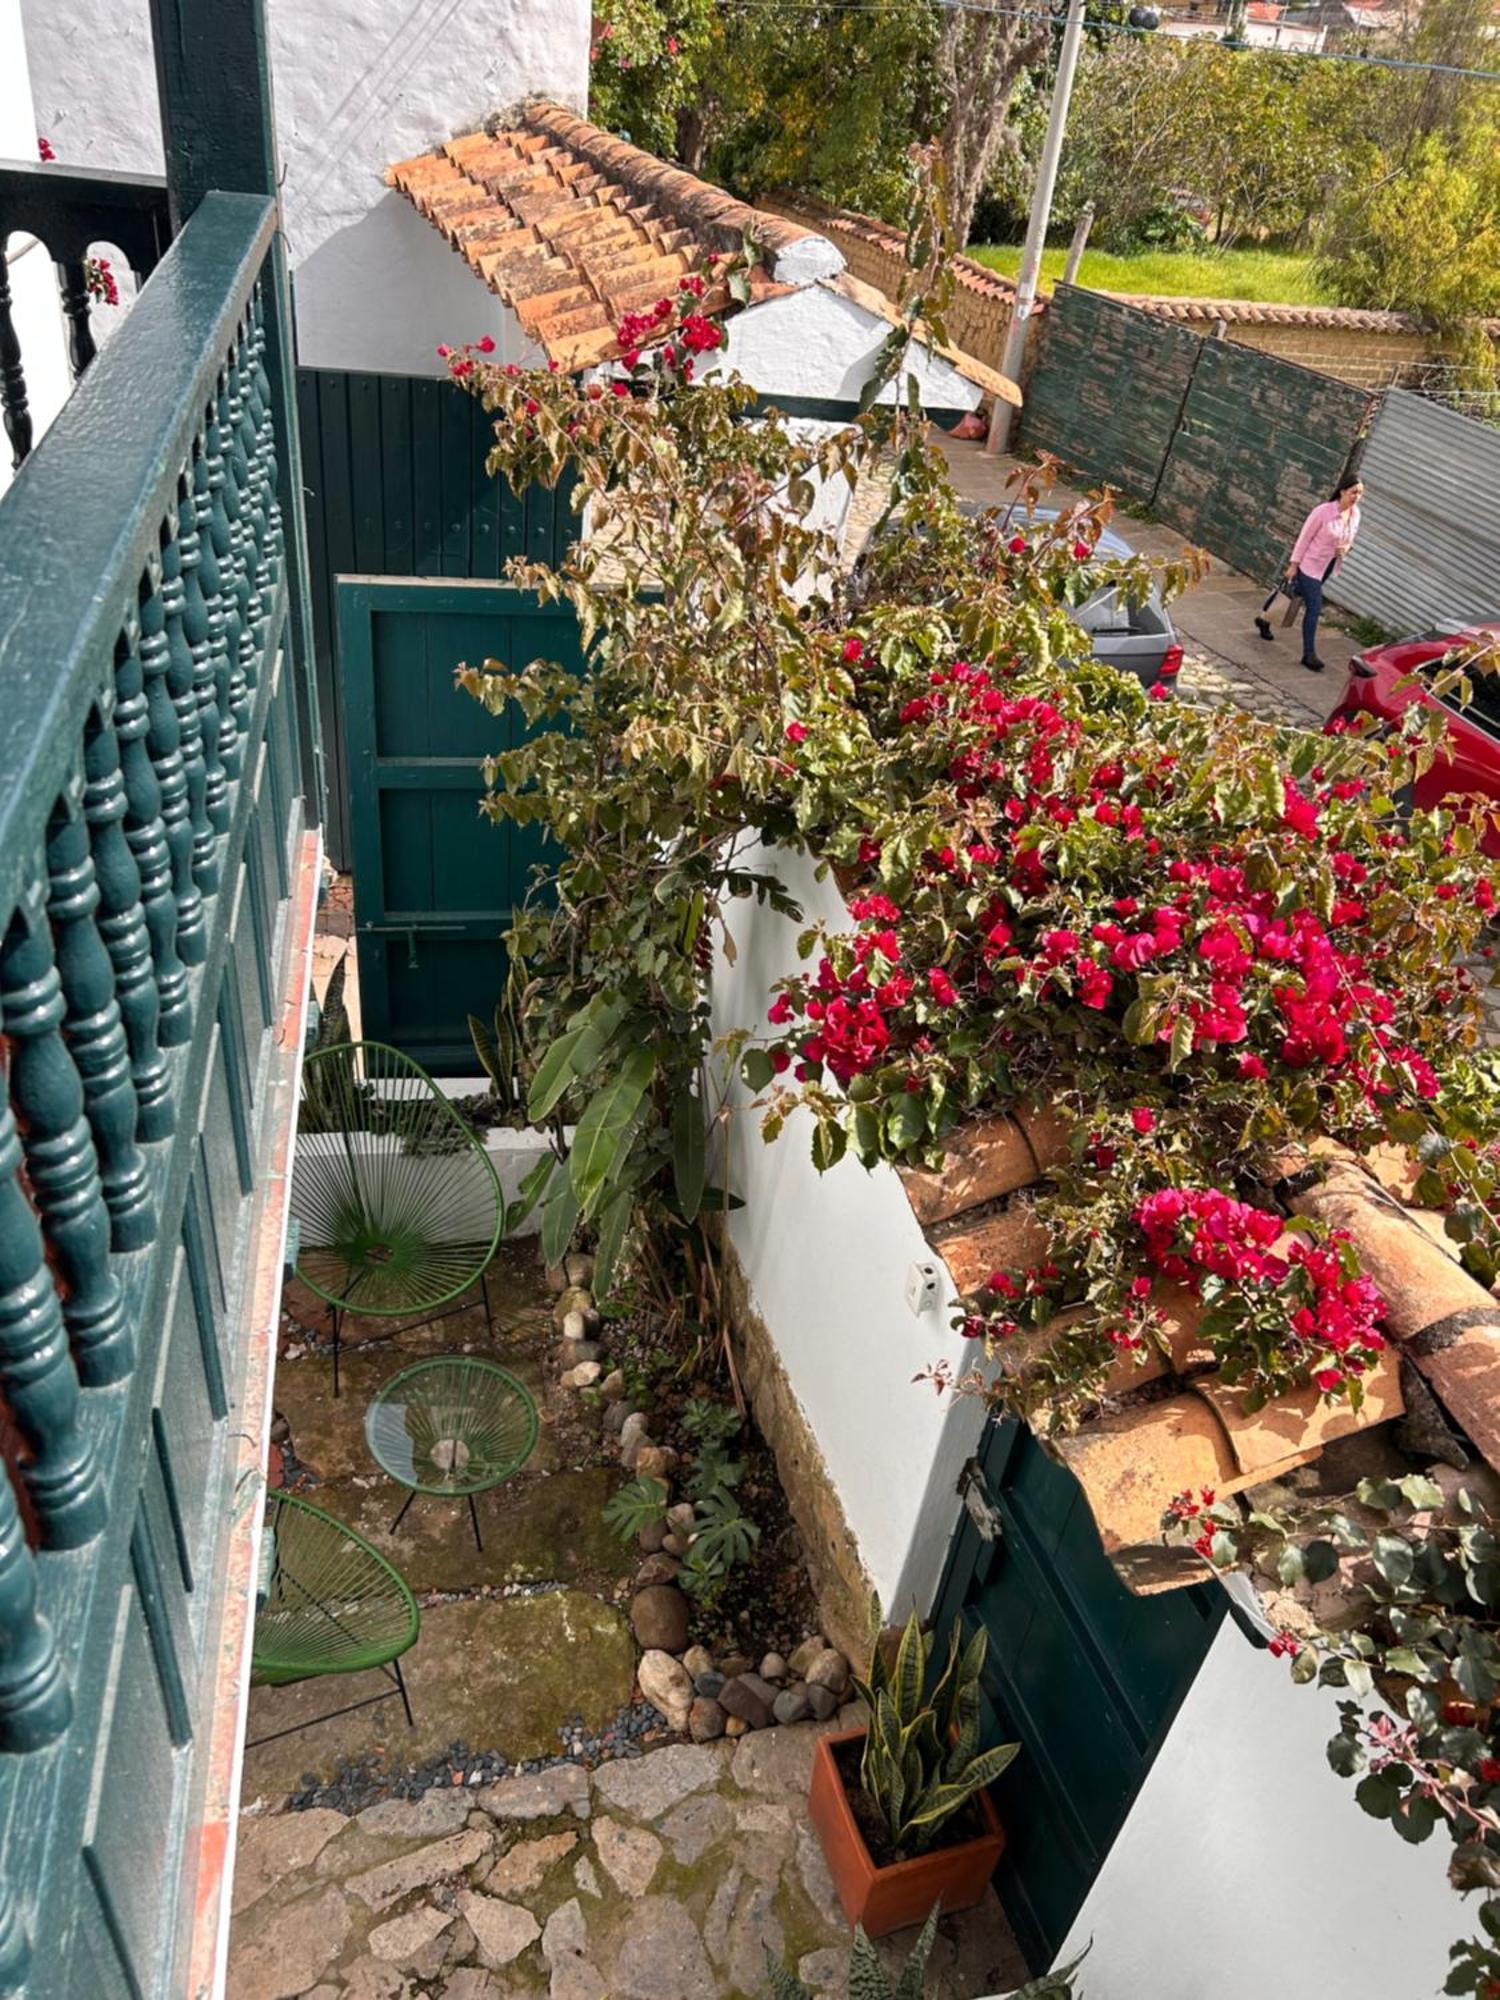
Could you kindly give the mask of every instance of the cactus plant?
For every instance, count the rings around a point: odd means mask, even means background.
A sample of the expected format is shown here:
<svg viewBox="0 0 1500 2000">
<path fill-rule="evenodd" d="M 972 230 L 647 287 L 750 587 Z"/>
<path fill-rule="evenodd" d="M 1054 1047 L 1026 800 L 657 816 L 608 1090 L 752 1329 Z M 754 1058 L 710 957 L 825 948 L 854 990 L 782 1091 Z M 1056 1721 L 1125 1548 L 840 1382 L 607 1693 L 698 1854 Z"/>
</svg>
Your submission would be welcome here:
<svg viewBox="0 0 1500 2000">
<path fill-rule="evenodd" d="M 958 1624 L 953 1626 L 946 1668 L 929 1695 L 927 1691 L 935 1642 L 912 1611 L 891 1664 L 879 1642 L 873 1644 L 869 1681 L 855 1681 L 870 1717 L 861 1766 L 861 1786 L 882 1817 L 894 1853 L 911 1855 L 924 1853 L 944 1824 L 972 1797 L 995 1780 L 1018 1754 L 1018 1743 L 979 1751 L 980 1681 L 989 1637 L 982 1626 L 965 1647 Z"/>
</svg>

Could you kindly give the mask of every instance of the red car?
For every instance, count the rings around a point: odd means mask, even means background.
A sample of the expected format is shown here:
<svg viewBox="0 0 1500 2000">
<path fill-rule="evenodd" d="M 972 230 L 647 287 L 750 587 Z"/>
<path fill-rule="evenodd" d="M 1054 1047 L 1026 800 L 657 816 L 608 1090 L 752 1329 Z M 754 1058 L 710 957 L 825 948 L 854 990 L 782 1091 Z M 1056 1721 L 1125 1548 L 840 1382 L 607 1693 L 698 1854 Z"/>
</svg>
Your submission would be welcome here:
<svg viewBox="0 0 1500 2000">
<path fill-rule="evenodd" d="M 1425 809 L 1459 794 L 1483 801 L 1487 827 L 1482 842 L 1486 854 L 1500 858 L 1500 679 L 1494 673 L 1477 673 L 1470 677 L 1471 701 L 1461 706 L 1456 692 L 1437 697 L 1425 686 L 1433 668 L 1452 650 L 1500 645 L 1500 623 L 1485 623 L 1445 633 L 1429 633 L 1413 639 L 1373 647 L 1351 657 L 1347 685 L 1326 729 L 1368 713 L 1383 723 L 1393 723 L 1414 700 L 1442 711 L 1446 726 L 1446 747 L 1414 787 L 1414 804 Z"/>
</svg>

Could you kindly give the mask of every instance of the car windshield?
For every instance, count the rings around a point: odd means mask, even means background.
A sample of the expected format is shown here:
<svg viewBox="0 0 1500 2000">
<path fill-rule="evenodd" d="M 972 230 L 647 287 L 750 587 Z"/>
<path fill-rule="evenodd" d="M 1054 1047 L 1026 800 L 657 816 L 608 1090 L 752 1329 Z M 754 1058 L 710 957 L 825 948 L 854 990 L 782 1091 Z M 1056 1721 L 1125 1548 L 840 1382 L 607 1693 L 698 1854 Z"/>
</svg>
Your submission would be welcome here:
<svg viewBox="0 0 1500 2000">
<path fill-rule="evenodd" d="M 1490 735 L 1500 737 L 1500 676 L 1492 672 L 1473 672 L 1468 675 L 1470 697 L 1467 703 L 1461 701 L 1459 688 L 1455 687 L 1438 696 L 1444 705 Z M 1443 670 L 1440 662 L 1434 662 L 1426 671 L 1430 677 L 1436 678 Z"/>
</svg>

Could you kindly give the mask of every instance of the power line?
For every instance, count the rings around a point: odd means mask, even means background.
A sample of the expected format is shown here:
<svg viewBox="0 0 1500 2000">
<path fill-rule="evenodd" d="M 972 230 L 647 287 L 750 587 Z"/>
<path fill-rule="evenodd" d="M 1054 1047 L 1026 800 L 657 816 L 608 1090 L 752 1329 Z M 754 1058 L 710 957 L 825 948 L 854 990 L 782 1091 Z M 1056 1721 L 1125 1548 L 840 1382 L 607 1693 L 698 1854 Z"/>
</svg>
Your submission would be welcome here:
<svg viewBox="0 0 1500 2000">
<path fill-rule="evenodd" d="M 1304 50 L 1280 45 L 1241 45 L 1238 53 L 1310 62 L 1323 61 L 1340 62 L 1366 68 L 1428 74 L 1500 83 L 1500 71 L 1373 55 L 1357 51 Z M 724 11 L 763 11 L 784 14 L 792 13 L 895 15 L 913 11 L 898 0 L 719 0 Z M 937 0 L 938 10 L 998 18 L 1036 20 L 1043 13 L 1060 20 L 1051 9 L 1033 7 L 1009 8 L 985 4 L 985 0 Z M 1161 31 L 1137 28 L 1124 23 L 1090 21 L 1085 24 L 1088 33 L 1120 35 L 1143 41 Z M 1207 41 L 1208 37 L 1165 35 L 1169 42 Z"/>
</svg>

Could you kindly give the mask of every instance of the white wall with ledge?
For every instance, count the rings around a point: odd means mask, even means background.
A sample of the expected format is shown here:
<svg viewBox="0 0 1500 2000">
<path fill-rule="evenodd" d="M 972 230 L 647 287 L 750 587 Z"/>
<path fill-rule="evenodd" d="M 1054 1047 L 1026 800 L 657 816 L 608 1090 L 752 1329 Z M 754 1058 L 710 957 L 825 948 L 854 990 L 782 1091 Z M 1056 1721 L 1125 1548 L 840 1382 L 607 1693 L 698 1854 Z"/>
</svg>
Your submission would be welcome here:
<svg viewBox="0 0 1500 2000">
<path fill-rule="evenodd" d="M 940 1264 L 938 1304 L 917 1317 L 905 1302 L 910 1265 L 933 1261 L 896 1172 L 883 1166 L 870 1174 L 850 1158 L 823 1176 L 810 1162 L 811 1120 L 799 1112 L 773 1144 L 764 1142 L 748 1090 L 735 1084 L 728 1183 L 746 1202 L 729 1220 L 733 1242 L 755 1308 L 770 1334 L 823 1458 L 866 1569 L 889 1617 L 903 1618 L 912 1605 L 929 1610 L 960 1510 L 955 1486 L 982 1428 L 983 1411 L 976 1399 L 940 1396 L 913 1377 L 959 1345 L 950 1325 L 951 1286 Z M 746 866 L 776 872 L 803 909 L 805 923 L 792 922 L 749 899 L 731 906 L 727 919 L 738 953 L 732 968 L 719 963 L 714 980 L 715 1032 L 746 1026 L 763 1028 L 773 982 L 797 968 L 796 937 L 816 917 L 845 921 L 845 904 L 832 877 L 818 882 L 811 861 L 791 851 L 756 849 L 746 856 Z"/>
<path fill-rule="evenodd" d="M 1461 1901 L 1445 1880 L 1452 1845 L 1441 1828 L 1416 1848 L 1357 1806 L 1353 1783 L 1330 1770 L 1323 1749 L 1339 1723 L 1334 1691 L 1292 1685 L 1284 1663 L 1255 1648 L 1225 1620 L 1057 1961 L 1064 1964 L 1093 1940 L 1078 1983 L 1089 2000 L 1316 2000 L 1424 2000 L 1443 1991 L 1449 1946 L 1476 1923 L 1474 1901 Z"/>
<path fill-rule="evenodd" d="M 534 93 L 583 111 L 588 97 L 589 0 L 501 0 L 481 8 L 413 0 L 268 0 L 277 137 L 283 170 L 283 206 L 295 291 L 300 361 L 308 366 L 441 375 L 435 345 L 493 334 L 506 359 L 518 359 L 510 315 L 406 202 L 383 185 L 388 163 L 424 152 Z M 65 164 L 160 173 L 163 155 L 146 0 L 22 0 L 32 92 L 39 124 Z"/>
</svg>

